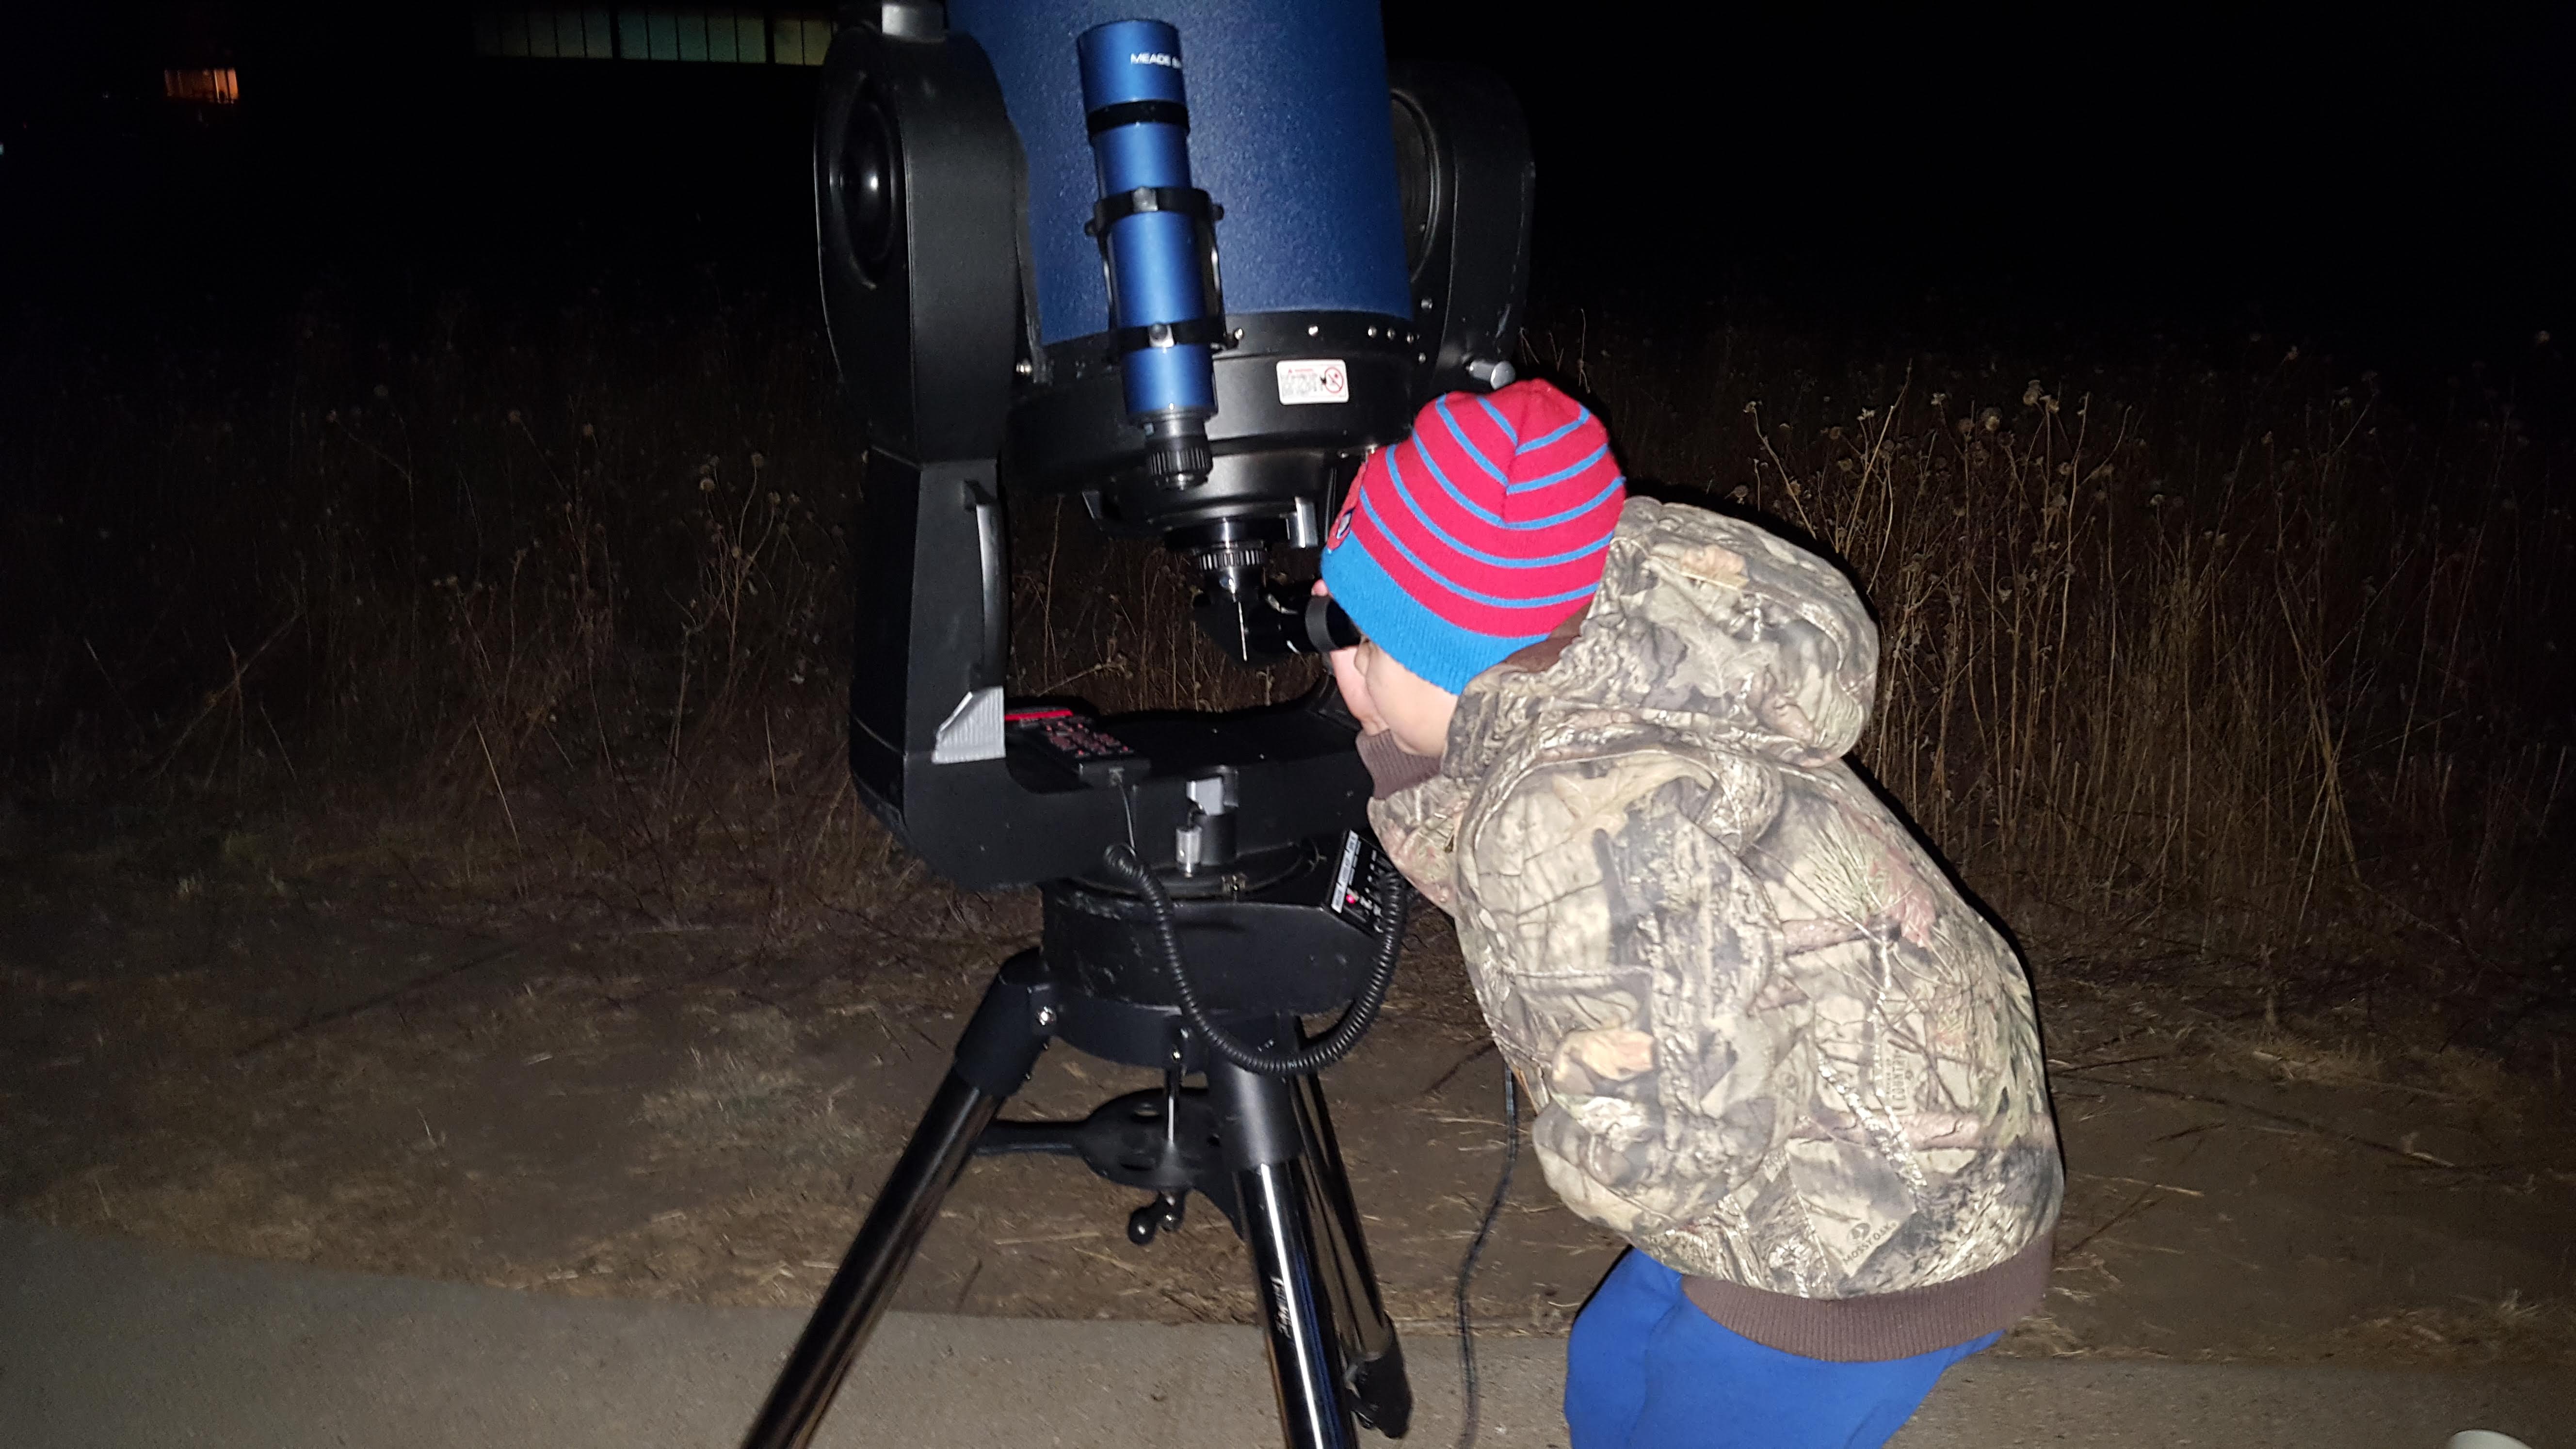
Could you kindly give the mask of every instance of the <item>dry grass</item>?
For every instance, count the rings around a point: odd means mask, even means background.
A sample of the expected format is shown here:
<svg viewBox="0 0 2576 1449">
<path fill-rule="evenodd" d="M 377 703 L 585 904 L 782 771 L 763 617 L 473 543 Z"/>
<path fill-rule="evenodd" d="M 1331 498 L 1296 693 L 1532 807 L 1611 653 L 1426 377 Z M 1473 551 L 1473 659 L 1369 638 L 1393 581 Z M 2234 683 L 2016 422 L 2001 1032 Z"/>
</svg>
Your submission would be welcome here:
<svg viewBox="0 0 2576 1449">
<path fill-rule="evenodd" d="M 2510 1292 L 2494 1300 L 2463 1300 L 2454 1307 L 2420 1308 L 2359 1321 L 2338 1334 L 2339 1346 L 2390 1357 L 2404 1357 L 2462 1366 L 2563 1366 L 2576 1362 L 2576 1309 L 2555 1300 L 2531 1300 Z"/>
<path fill-rule="evenodd" d="M 2282 1086 L 2310 1086 L 2336 1091 L 2359 1088 L 2376 1089 L 2413 1104 L 2437 1104 L 2475 1112 L 2483 1125 L 2508 1129 L 2530 1116 L 2546 1117 L 2560 1088 L 2512 1070 L 2500 1053 L 2465 1047 L 2402 1042 L 2398 1033 L 2322 1035 L 2333 1023 L 2319 1020 L 2301 1029 L 2271 1023 L 2255 1030 L 2216 1029 L 2202 1043 L 2220 1071 Z M 2411 1144 L 2401 1144 L 2401 1151 L 2417 1151 Z"/>
<path fill-rule="evenodd" d="M 675 1152 L 751 1153 L 792 1169 L 838 1170 L 859 1157 L 866 1137 L 839 1099 L 849 1083 L 826 1087 L 799 1057 L 799 1031 L 779 1011 L 767 1008 L 736 1014 L 726 1025 L 734 1045 L 710 1052 L 691 1048 L 691 1066 L 680 1083 L 642 1098 L 638 1118 L 663 1136 Z"/>
<path fill-rule="evenodd" d="M 840 758 L 848 593 L 840 528 L 858 481 L 811 320 L 791 308 L 586 301 L 552 317 L 494 315 L 452 296 L 415 327 L 360 331 L 353 305 L 318 297 L 275 347 L 82 359 L 12 405 L 6 460 L 68 504 L 8 518 L 9 602 L 45 624 L 3 659 L 13 800 L 0 832 L 15 853 L 206 819 L 265 841 L 253 865 L 190 857 L 187 870 L 381 873 L 429 889 L 593 905 L 662 922 L 747 912 L 790 934 L 839 921 L 926 940 L 979 909 L 927 884 L 853 798 Z M 2109 373 L 1927 355 L 1851 363 L 1796 340 L 1720 328 L 1661 335 L 1572 316 L 1532 331 L 1527 361 L 1603 402 L 1634 474 L 1799 529 L 1849 565 L 1880 612 L 1886 667 L 1865 761 L 1980 891 L 2023 919 L 2277 966 L 2354 950 L 2356 923 L 2481 962 L 2553 949 L 2515 931 L 2541 915 L 2568 810 L 2561 576 L 2576 550 L 2567 508 L 2548 493 L 2557 459 L 2499 392 L 2404 407 L 2297 350 L 2263 345 L 2231 369 L 2173 353 Z M 1015 685 L 1123 707 L 1251 704 L 1304 689 L 1311 670 L 1236 671 L 1186 625 L 1187 578 L 1158 549 L 1104 543 L 1062 507 L 1019 508 Z"/>
<path fill-rule="evenodd" d="M 846 882 L 869 880 L 868 906 L 886 901 L 893 846 L 849 794 L 838 737 L 848 610 L 837 516 L 847 508 L 852 465 L 833 437 L 820 339 L 757 309 L 712 308 L 686 323 L 587 304 L 548 322 L 495 317 L 450 297 L 406 350 L 352 336 L 335 305 L 317 300 L 276 353 L 176 365 L 180 386 L 152 386 L 129 358 L 84 358 L 66 411 L 24 418 L 15 461 L 91 506 L 91 517 L 15 516 L 16 577 L 53 625 L 35 653 L 9 659 L 27 682 L 11 699 L 16 793 L 39 815 L 107 801 L 176 814 L 292 820 L 291 867 L 386 873 L 430 889 L 546 894 L 667 921 L 715 909 L 803 919 L 853 903 Z"/>
<path fill-rule="evenodd" d="M 1622 431 L 1632 472 L 1791 524 L 1845 562 L 1877 609 L 1885 643 L 1878 712 L 1858 754 L 1982 891 L 2009 905 L 2052 905 L 2095 922 L 2133 922 L 2257 958 L 2351 948 L 2330 929 L 2401 906 L 2461 949 L 2514 950 L 2512 922 L 2555 882 L 2544 848 L 2563 843 L 2569 792 L 2561 574 L 2576 554 L 2576 527 L 2551 486 L 2561 460 L 2526 430 L 2509 395 L 2461 393 L 2438 426 L 2295 348 L 2257 344 L 2239 372 L 2172 356 L 2057 381 L 1939 356 L 1836 369 L 1795 343 L 1722 329 L 1680 338 L 1617 334 L 1579 316 L 1533 336 L 1536 363 L 1599 396 Z"/>
</svg>

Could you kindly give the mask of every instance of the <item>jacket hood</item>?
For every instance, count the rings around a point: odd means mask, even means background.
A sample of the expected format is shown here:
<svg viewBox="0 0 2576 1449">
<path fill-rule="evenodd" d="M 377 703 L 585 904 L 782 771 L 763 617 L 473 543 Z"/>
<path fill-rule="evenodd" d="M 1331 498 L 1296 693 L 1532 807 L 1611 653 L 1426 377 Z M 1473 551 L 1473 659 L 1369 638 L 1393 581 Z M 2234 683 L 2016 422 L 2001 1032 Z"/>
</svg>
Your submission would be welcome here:
<svg viewBox="0 0 2576 1449">
<path fill-rule="evenodd" d="M 1453 724 L 1444 772 L 1474 777 L 1543 705 L 1632 712 L 1715 734 L 1731 747 L 1795 765 L 1815 765 L 1843 756 L 1854 746 L 1870 714 L 1878 661 L 1877 632 L 1856 589 L 1832 566 L 1754 525 L 1698 508 L 1633 497 L 1626 504 L 1606 556 L 1603 578 L 1573 640 L 1553 664 L 1536 671 L 1509 660 L 1470 681 Z"/>
</svg>

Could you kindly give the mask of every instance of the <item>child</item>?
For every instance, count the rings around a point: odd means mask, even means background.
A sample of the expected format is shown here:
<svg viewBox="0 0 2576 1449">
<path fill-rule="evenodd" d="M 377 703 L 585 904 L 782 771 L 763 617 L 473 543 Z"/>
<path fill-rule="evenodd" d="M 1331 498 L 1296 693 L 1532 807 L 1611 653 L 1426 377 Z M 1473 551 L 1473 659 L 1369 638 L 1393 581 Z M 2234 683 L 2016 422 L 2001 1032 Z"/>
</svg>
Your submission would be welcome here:
<svg viewBox="0 0 2576 1449">
<path fill-rule="evenodd" d="M 1878 1446 L 1897 1430 L 1948 1365 L 1987 1346 L 2043 1299 L 2063 1179 L 2029 991 L 2018 959 L 1842 759 L 1863 729 L 1877 672 L 1877 637 L 1859 596 L 1829 564 L 1751 525 L 1690 507 L 1627 498 L 1600 423 L 1552 386 L 1526 381 L 1484 397 L 1453 393 L 1422 410 L 1411 439 L 1368 460 L 1326 543 L 1321 582 L 1368 638 L 1332 661 L 1379 789 L 1369 812 L 1383 842 L 1414 885 L 1452 915 L 1489 1026 L 1536 1107 L 1532 1140 L 1548 1181 L 1573 1210 L 1633 1243 L 1573 1325 L 1565 1405 L 1574 1446 Z"/>
</svg>

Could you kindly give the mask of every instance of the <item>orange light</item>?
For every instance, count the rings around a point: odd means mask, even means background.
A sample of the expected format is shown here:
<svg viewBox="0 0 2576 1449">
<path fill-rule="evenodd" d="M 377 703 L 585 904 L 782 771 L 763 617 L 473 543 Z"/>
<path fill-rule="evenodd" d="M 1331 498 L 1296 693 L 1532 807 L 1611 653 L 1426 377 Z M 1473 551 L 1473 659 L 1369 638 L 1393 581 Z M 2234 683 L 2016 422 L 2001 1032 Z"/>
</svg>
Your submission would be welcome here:
<svg viewBox="0 0 2576 1449">
<path fill-rule="evenodd" d="M 236 69 L 227 67 L 207 69 L 164 69 L 165 97 L 170 100 L 219 105 L 236 104 L 240 98 Z"/>
</svg>

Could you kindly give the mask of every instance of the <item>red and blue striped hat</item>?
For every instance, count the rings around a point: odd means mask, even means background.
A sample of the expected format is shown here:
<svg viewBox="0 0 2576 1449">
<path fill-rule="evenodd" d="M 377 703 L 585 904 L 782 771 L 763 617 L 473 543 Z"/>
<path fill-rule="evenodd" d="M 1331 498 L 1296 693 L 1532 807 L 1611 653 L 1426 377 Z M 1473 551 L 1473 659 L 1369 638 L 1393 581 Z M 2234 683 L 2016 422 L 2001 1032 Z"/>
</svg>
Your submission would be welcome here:
<svg viewBox="0 0 2576 1449">
<path fill-rule="evenodd" d="M 1603 427 L 1589 411 L 1546 382 L 1525 380 L 1488 395 L 1450 393 L 1420 410 L 1410 438 L 1367 459 L 1326 541 L 1321 574 L 1332 595 L 1360 629 L 1408 670 L 1444 690 L 1459 694 L 1474 676 L 1551 632 L 1596 592 L 1624 497 L 1623 482 Z"/>
</svg>

